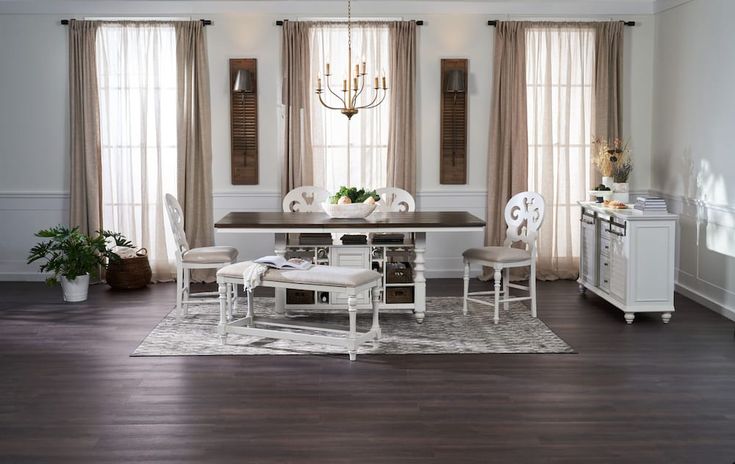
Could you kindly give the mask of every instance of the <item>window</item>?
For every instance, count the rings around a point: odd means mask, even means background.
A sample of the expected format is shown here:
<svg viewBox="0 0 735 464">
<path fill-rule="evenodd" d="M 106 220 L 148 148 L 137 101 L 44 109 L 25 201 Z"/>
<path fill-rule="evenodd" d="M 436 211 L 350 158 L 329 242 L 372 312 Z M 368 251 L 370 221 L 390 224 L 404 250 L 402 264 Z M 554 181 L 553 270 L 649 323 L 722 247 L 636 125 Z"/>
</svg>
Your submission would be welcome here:
<svg viewBox="0 0 735 464">
<path fill-rule="evenodd" d="M 362 110 L 349 121 L 341 112 L 324 108 L 314 93 L 312 103 L 312 120 L 315 184 L 332 192 L 337 191 L 342 184 L 373 189 L 386 185 L 389 104 L 390 90 L 384 102 L 374 109 Z M 330 80 L 333 90 L 341 97 L 342 81 L 352 75 L 348 71 L 348 33 L 346 25 L 337 24 L 314 27 L 311 33 L 312 81 L 309 89 L 316 89 L 316 76 L 324 73 L 326 62 L 330 63 L 333 75 Z M 353 67 L 359 61 L 366 61 L 367 65 L 365 80 L 365 90 L 359 100 L 366 104 L 373 95 L 373 82 L 376 75 L 387 76 L 389 63 L 388 54 L 389 40 L 388 27 L 378 25 L 352 26 Z M 328 95 L 326 102 L 332 106 L 341 106 L 333 95 Z M 323 86 L 327 82 L 323 76 Z"/>
<path fill-rule="evenodd" d="M 540 230 L 539 247 L 539 271 L 549 273 L 544 278 L 573 278 L 577 273 L 579 252 L 578 227 L 579 210 L 576 201 L 585 200 L 592 181 L 590 169 L 592 102 L 593 98 L 592 83 L 595 59 L 595 29 L 581 25 L 529 28 L 526 33 L 526 63 L 529 160 L 528 187 L 542 194 L 546 204 L 545 226 Z"/>
<path fill-rule="evenodd" d="M 176 112 L 177 103 L 176 64 L 176 44 L 174 26 L 162 24 L 110 23 L 100 27 L 97 37 L 97 58 L 102 156 L 103 223 L 105 228 L 123 233 L 137 246 L 147 248 L 155 280 L 170 280 L 173 274 L 174 250 L 173 238 L 165 222 L 163 198 L 166 193 L 176 194 L 177 151 Z"/>
</svg>

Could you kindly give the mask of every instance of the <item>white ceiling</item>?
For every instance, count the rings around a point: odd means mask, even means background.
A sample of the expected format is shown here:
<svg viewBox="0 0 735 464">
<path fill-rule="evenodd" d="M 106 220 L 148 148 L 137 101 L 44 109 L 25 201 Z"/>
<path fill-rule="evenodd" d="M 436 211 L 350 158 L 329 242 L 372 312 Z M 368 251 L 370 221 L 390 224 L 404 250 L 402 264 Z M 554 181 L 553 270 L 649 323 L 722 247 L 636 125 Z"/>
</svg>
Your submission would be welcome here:
<svg viewBox="0 0 735 464">
<path fill-rule="evenodd" d="M 533 15 L 537 16 L 590 15 L 598 16 L 611 15 L 638 15 L 653 14 L 692 0 L 353 0 L 354 15 L 397 14 L 429 14 L 456 13 L 497 15 L 501 20 L 504 15 Z M 0 14 L 69 14 L 82 12 L 100 14 L 183 14 L 242 12 L 275 13 L 297 15 L 318 12 L 322 14 L 341 14 L 347 0 L 127 0 L 0 0 Z"/>
</svg>

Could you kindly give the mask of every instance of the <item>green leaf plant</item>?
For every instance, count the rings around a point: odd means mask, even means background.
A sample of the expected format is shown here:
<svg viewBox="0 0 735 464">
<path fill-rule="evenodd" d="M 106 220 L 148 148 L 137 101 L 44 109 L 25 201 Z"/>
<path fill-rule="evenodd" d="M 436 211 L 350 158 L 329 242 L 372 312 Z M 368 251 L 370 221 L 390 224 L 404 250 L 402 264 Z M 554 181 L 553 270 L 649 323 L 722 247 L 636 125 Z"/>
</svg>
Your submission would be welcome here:
<svg viewBox="0 0 735 464">
<path fill-rule="evenodd" d="M 110 262 L 118 262 L 121 258 L 109 248 L 107 244 L 113 244 L 117 246 L 133 246 L 121 233 L 102 230 L 95 232 L 92 236 L 81 233 L 77 227 L 71 228 L 61 225 L 39 231 L 34 235 L 48 240 L 40 242 L 31 248 L 27 261 L 30 264 L 37 261 L 41 261 L 39 271 L 53 274 L 45 281 L 49 285 L 58 284 L 60 275 L 72 281 L 79 276 L 89 274 L 96 277 L 101 267 L 105 267 Z"/>
</svg>

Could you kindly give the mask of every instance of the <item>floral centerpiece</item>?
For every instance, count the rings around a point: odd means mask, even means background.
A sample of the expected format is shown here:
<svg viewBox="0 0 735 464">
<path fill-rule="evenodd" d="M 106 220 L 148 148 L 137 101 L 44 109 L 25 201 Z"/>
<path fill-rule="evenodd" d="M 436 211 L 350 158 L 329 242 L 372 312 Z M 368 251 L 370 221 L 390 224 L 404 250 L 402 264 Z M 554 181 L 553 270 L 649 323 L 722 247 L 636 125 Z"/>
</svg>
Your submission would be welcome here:
<svg viewBox="0 0 735 464">
<path fill-rule="evenodd" d="M 602 176 L 602 184 L 613 190 L 613 200 L 628 202 L 628 180 L 632 172 L 633 166 L 631 158 L 631 151 L 629 145 L 629 141 L 624 141 L 619 138 L 614 138 L 612 141 L 603 139 L 599 137 L 594 137 L 593 142 L 594 148 L 592 156 L 593 163 Z"/>
<path fill-rule="evenodd" d="M 375 190 L 369 191 L 352 187 L 348 187 L 342 186 L 337 193 L 330 197 L 328 202 L 323 203 L 323 208 L 328 215 L 333 218 L 364 218 L 371 214 L 377 206 L 376 202 L 380 200 L 380 197 Z"/>
</svg>

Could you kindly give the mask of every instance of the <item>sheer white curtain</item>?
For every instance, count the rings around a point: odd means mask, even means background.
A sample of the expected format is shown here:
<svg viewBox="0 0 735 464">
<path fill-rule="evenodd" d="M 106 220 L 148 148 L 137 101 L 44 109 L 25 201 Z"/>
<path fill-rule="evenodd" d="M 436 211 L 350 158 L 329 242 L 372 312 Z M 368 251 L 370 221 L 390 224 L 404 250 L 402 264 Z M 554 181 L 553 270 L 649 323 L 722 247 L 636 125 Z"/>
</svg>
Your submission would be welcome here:
<svg viewBox="0 0 735 464">
<path fill-rule="evenodd" d="M 173 239 L 166 223 L 163 197 L 167 192 L 176 195 L 177 187 L 177 120 L 176 39 L 174 25 L 142 23 L 106 23 L 99 28 L 97 39 L 97 68 L 98 72 L 102 155 L 103 227 L 125 234 L 135 245 L 148 249 L 154 280 L 170 280 L 175 272 Z"/>
<path fill-rule="evenodd" d="M 542 194 L 546 203 L 545 221 L 540 231 L 538 246 L 538 275 L 540 279 L 574 278 L 578 273 L 579 247 L 579 209 L 576 202 L 587 198 L 587 191 L 591 185 L 590 165 L 591 125 L 593 106 L 593 76 L 595 61 L 595 31 L 591 26 L 580 24 L 550 24 L 530 27 L 526 32 L 526 58 L 528 129 L 528 178 L 529 188 Z"/>
<path fill-rule="evenodd" d="M 360 111 L 350 121 L 338 111 L 326 109 L 320 104 L 316 95 L 312 93 L 312 128 L 313 138 L 314 184 L 335 193 L 342 185 L 361 187 L 372 189 L 386 186 L 389 103 L 390 90 L 385 100 L 378 108 Z M 310 89 L 315 89 L 317 75 L 321 73 L 323 87 L 326 83 L 325 66 L 327 62 L 331 65 L 332 76 L 330 82 L 334 91 L 342 97 L 343 80 L 354 74 L 348 73 L 347 50 L 348 36 L 346 24 L 319 24 L 312 28 L 310 37 L 311 49 L 311 75 Z M 387 25 L 352 25 L 353 66 L 363 61 L 367 63 L 365 89 L 358 100 L 362 104 L 369 102 L 368 98 L 372 98 L 375 75 L 387 76 L 389 64 L 389 34 Z M 326 95 L 325 100 L 332 106 L 340 106 L 334 95 Z"/>
</svg>

